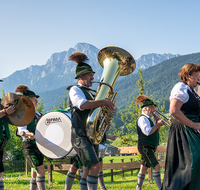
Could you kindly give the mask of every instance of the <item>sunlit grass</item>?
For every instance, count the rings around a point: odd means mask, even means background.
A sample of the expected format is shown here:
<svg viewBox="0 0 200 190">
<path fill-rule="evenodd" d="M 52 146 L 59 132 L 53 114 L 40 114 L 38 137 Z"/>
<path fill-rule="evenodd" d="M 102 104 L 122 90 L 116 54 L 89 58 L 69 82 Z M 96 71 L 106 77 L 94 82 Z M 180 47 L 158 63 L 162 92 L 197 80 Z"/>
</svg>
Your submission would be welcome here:
<svg viewBox="0 0 200 190">
<path fill-rule="evenodd" d="M 125 172 L 123 180 L 122 178 L 122 174 L 116 175 L 114 175 L 114 180 L 115 181 L 111 182 L 111 177 L 106 177 L 104 178 L 106 187 L 108 190 L 121 190 L 125 189 L 127 190 L 134 189 L 136 188 L 137 180 L 137 175 L 139 170 L 137 169 L 138 170 L 133 170 L 133 175 L 131 175 L 131 171 Z M 30 180 L 31 176 L 29 171 L 28 176 L 25 175 L 25 172 L 6 172 L 5 170 L 4 175 L 4 182 L 5 190 L 28 190 L 29 188 Z M 66 175 L 53 171 L 53 182 L 52 180 L 53 186 L 51 187 L 49 186 L 48 181 L 48 175 L 46 170 L 46 178 L 45 182 L 46 188 L 48 190 L 64 190 Z M 133 162 L 136 158 L 137 161 L 137 156 L 128 156 L 110 157 L 108 156 L 103 159 L 104 163 L 110 163 L 110 161 L 108 160 L 114 159 L 114 163 L 121 162 L 121 159 L 124 159 L 124 162 L 130 162 L 130 158 L 133 158 Z M 155 181 L 151 182 L 148 181 L 148 174 L 147 172 L 146 177 L 142 189 L 147 190 L 154 190 L 158 189 L 156 185 Z M 80 189 L 78 182 L 79 181 L 75 179 L 74 183 L 71 190 L 75 190 Z M 102 172 L 107 173 L 111 172 L 109 171 L 111 170 L 105 170 Z M 163 179 L 163 173 L 164 173 L 163 169 L 161 171 L 162 175 L 161 175 Z M 100 190 L 99 186 L 97 190 Z M 118 170 L 113 170 L 116 171 L 120 171 Z"/>
</svg>

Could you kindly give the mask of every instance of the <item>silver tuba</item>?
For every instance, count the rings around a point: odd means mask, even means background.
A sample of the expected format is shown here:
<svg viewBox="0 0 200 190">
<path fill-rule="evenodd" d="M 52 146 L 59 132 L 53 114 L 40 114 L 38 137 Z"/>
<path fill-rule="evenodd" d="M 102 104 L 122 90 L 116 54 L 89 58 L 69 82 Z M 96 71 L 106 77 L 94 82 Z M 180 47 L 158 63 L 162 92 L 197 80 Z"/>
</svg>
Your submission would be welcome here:
<svg viewBox="0 0 200 190">
<path fill-rule="evenodd" d="M 115 84 L 119 76 L 125 76 L 130 74 L 135 70 L 136 64 L 134 59 L 131 54 L 126 51 L 125 50 L 118 47 L 110 46 L 102 48 L 97 55 L 97 59 L 100 65 L 104 68 L 102 76 L 100 82 L 96 82 L 100 83 L 95 98 L 95 100 L 106 99 L 106 98 L 110 99 L 115 105 L 117 92 L 113 91 L 113 87 Z M 108 124 L 109 124 L 112 119 L 114 112 L 113 114 L 111 110 L 104 106 L 94 109 L 93 108 L 89 114 L 86 124 L 86 127 L 87 135 L 89 139 L 92 144 L 98 144 L 101 142 L 105 132 Z"/>
</svg>

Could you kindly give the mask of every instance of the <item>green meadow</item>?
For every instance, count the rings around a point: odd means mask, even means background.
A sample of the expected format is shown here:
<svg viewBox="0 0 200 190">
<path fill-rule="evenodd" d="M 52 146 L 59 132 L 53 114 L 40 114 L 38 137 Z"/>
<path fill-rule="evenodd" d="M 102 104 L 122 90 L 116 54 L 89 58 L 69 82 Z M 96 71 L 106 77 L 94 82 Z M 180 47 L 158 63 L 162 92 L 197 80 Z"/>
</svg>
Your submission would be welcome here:
<svg viewBox="0 0 200 190">
<path fill-rule="evenodd" d="M 131 175 L 131 171 L 125 172 L 123 180 L 122 178 L 122 174 L 114 175 L 114 180 L 115 181 L 111 182 L 111 177 L 106 177 L 104 178 L 106 187 L 108 190 L 127 190 L 132 189 L 132 190 L 136 188 L 137 180 L 137 176 L 139 169 L 135 169 L 137 170 L 133 170 L 133 175 Z M 28 190 L 29 188 L 29 184 L 31 176 L 29 171 L 27 176 L 25 175 L 25 171 L 23 172 L 13 172 L 5 171 L 4 174 L 4 182 L 5 190 Z M 48 175 L 46 170 L 46 180 L 45 184 L 47 190 L 64 190 L 65 182 L 66 175 L 53 171 L 53 177 L 52 186 L 49 186 L 48 179 Z M 118 163 L 121 162 L 121 159 L 124 159 L 124 162 L 130 162 L 130 158 L 133 158 L 133 161 L 138 161 L 138 156 L 123 156 L 113 157 L 106 156 L 103 160 L 104 163 L 110 163 L 110 161 L 108 160 L 114 159 L 114 163 Z M 154 180 L 149 182 L 148 178 L 148 174 L 147 172 L 146 177 L 142 189 L 147 190 L 154 190 L 158 189 Z M 79 181 L 75 179 L 74 183 L 71 190 L 75 190 L 80 189 L 78 182 Z M 163 180 L 164 169 L 163 167 L 161 170 L 161 176 Z M 103 170 L 104 173 L 110 173 L 110 170 Z M 117 171 L 121 171 L 119 170 L 114 170 L 114 172 Z M 100 190 L 99 186 L 97 190 Z"/>
</svg>

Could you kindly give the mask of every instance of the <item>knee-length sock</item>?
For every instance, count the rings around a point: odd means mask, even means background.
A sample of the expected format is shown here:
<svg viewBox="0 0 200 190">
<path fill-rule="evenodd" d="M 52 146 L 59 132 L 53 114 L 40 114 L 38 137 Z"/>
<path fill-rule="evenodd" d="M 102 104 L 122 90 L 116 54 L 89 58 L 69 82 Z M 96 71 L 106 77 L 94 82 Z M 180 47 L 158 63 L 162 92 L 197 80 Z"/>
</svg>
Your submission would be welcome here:
<svg viewBox="0 0 200 190">
<path fill-rule="evenodd" d="M 142 189 L 142 185 L 144 181 L 145 177 L 145 175 L 143 174 L 139 174 L 138 172 L 137 178 L 138 176 L 137 181 L 137 183 L 136 190 L 141 190 Z"/>
<path fill-rule="evenodd" d="M 39 190 L 45 190 L 45 176 L 37 176 L 36 179 L 37 186 Z"/>
<path fill-rule="evenodd" d="M 0 190 L 4 190 L 4 182 L 2 181 L 0 181 Z"/>
<path fill-rule="evenodd" d="M 97 190 L 98 181 L 98 177 L 89 175 L 87 175 L 87 186 L 88 190 Z"/>
<path fill-rule="evenodd" d="M 35 178 L 31 178 L 30 183 L 30 190 L 36 190 L 37 189 L 37 185 L 36 180 Z"/>
<path fill-rule="evenodd" d="M 67 175 L 65 182 L 65 190 L 71 190 L 74 180 L 76 176 L 76 173 L 68 172 Z"/>
<path fill-rule="evenodd" d="M 152 173 L 155 181 L 159 189 L 160 190 L 161 188 L 161 179 L 160 172 L 154 172 Z"/>
<path fill-rule="evenodd" d="M 103 174 L 103 171 L 101 171 L 100 173 L 99 171 L 98 178 L 98 183 L 100 187 L 101 190 L 107 190 L 105 186 Z"/>
<path fill-rule="evenodd" d="M 80 189 L 83 190 L 88 190 L 87 185 L 87 183 L 86 179 L 81 177 L 80 184 Z"/>
</svg>

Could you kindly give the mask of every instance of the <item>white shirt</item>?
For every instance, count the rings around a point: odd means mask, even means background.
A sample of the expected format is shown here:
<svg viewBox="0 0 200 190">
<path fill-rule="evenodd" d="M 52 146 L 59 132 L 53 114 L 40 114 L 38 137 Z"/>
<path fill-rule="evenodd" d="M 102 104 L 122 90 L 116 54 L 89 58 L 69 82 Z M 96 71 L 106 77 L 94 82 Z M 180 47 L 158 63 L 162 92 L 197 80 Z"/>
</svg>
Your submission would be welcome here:
<svg viewBox="0 0 200 190">
<path fill-rule="evenodd" d="M 138 125 L 142 131 L 147 137 L 151 131 L 152 128 L 150 122 L 147 118 L 150 118 L 154 124 L 155 126 L 156 122 L 154 120 L 143 112 L 141 113 L 146 116 L 141 116 L 138 120 Z"/>
<path fill-rule="evenodd" d="M 82 111 L 84 110 L 80 109 L 80 106 L 86 102 L 88 101 L 85 96 L 85 95 L 81 89 L 77 86 L 73 86 L 70 88 L 69 95 L 70 99 L 73 106 L 76 107 Z M 92 95 L 88 92 L 92 98 L 93 99 L 94 99 Z M 80 86 L 84 86 L 85 85 L 77 84 Z"/>
<path fill-rule="evenodd" d="M 26 126 L 18 127 L 17 126 L 18 131 L 17 134 L 20 135 L 20 132 L 23 131 L 26 133 L 30 131 L 27 130 L 27 124 Z M 26 140 L 27 139 L 29 138 L 25 138 L 23 135 L 22 137 L 22 141 Z M 36 109 L 35 112 L 36 113 L 41 116 L 41 115 Z"/>
<path fill-rule="evenodd" d="M 178 82 L 173 88 L 171 92 L 170 99 L 170 100 L 173 99 L 177 99 L 184 103 L 186 103 L 189 99 L 188 89 L 192 92 L 191 88 L 189 86 L 182 82 Z M 196 92 L 195 89 L 194 91 Z"/>
</svg>

